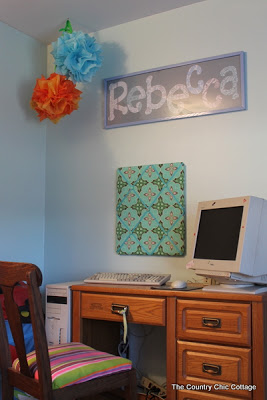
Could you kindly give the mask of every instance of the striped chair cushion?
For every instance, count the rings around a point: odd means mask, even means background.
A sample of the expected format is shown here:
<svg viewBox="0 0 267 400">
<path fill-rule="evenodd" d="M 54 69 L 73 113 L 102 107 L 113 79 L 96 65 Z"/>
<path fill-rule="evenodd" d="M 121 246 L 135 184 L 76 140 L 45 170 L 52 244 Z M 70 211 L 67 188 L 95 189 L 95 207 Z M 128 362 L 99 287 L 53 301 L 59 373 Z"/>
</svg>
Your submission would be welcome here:
<svg viewBox="0 0 267 400">
<path fill-rule="evenodd" d="M 127 359 L 96 350 L 83 344 L 74 342 L 70 343 L 50 346 L 48 347 L 51 367 L 52 383 L 53 389 L 56 389 L 75 384 L 91 380 L 96 378 L 131 369 L 132 365 L 131 361 Z M 35 350 L 27 354 L 27 358 L 30 369 L 33 374 L 34 378 L 38 380 L 38 373 Z M 20 364 L 17 358 L 13 363 L 13 367 L 16 371 L 20 371 Z"/>
</svg>

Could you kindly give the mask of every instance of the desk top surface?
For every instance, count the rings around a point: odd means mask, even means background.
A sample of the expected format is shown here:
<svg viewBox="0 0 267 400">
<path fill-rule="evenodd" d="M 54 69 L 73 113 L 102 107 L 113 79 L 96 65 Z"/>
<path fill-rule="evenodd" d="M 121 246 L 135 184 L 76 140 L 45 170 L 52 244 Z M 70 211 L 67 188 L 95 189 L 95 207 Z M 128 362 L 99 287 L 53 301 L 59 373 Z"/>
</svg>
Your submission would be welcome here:
<svg viewBox="0 0 267 400">
<path fill-rule="evenodd" d="M 184 290 L 167 290 L 153 289 L 149 286 L 127 285 L 95 284 L 83 283 L 85 284 L 75 284 L 71 286 L 72 291 L 77 291 L 91 293 L 113 294 L 138 296 L 161 297 L 173 297 L 191 299 L 215 300 L 236 301 L 242 301 L 267 302 L 267 293 L 257 294 L 244 294 L 220 292 L 205 292 L 200 289 L 186 291 Z M 194 287 L 194 284 L 190 285 Z"/>
</svg>

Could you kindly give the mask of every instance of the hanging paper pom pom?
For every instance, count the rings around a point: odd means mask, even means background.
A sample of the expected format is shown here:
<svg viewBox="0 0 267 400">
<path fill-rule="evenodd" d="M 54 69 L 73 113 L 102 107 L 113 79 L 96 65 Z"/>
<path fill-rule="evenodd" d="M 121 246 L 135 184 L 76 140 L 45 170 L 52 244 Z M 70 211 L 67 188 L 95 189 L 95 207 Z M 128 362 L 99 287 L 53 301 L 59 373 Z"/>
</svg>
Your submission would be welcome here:
<svg viewBox="0 0 267 400">
<path fill-rule="evenodd" d="M 93 76 L 102 65 L 101 46 L 96 43 L 95 39 L 87 34 L 80 31 L 69 33 L 71 30 L 65 31 L 61 37 L 59 37 L 57 41 L 52 43 L 53 49 L 51 53 L 55 60 L 56 72 L 60 73 L 73 80 L 73 82 L 82 82 L 86 83 L 90 82 Z"/>
<path fill-rule="evenodd" d="M 37 79 L 30 104 L 33 109 L 36 110 L 41 121 L 47 118 L 56 124 L 61 118 L 68 114 L 70 114 L 79 107 L 80 96 L 82 92 L 76 88 L 73 82 L 65 78 L 67 77 L 54 73 L 53 72 L 47 80 L 43 75 L 41 79 Z"/>
</svg>

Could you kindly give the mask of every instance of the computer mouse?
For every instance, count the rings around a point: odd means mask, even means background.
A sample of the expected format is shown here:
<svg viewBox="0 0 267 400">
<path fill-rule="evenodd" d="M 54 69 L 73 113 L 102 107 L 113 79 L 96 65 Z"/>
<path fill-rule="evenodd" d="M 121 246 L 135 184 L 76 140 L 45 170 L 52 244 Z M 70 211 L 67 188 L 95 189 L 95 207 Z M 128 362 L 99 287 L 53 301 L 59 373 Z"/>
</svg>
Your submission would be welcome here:
<svg viewBox="0 0 267 400">
<path fill-rule="evenodd" d="M 178 280 L 174 280 L 176 281 L 171 282 L 171 287 L 174 288 L 182 289 L 187 287 L 187 283 L 184 281 Z"/>
</svg>

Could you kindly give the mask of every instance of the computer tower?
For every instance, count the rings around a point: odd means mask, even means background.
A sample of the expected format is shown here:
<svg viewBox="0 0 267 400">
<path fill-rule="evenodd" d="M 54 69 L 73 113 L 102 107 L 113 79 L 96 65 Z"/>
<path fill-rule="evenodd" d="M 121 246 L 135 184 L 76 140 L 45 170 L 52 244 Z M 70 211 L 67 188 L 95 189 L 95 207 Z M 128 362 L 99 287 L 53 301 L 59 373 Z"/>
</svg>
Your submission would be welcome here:
<svg viewBox="0 0 267 400">
<path fill-rule="evenodd" d="M 63 283 L 51 284 L 46 285 L 46 297 L 45 306 L 46 312 L 45 323 L 48 345 L 55 345 L 63 343 L 67 343 L 71 341 L 71 319 L 72 297 L 71 287 L 73 284 L 82 283 L 80 282 L 67 282 Z"/>
</svg>

